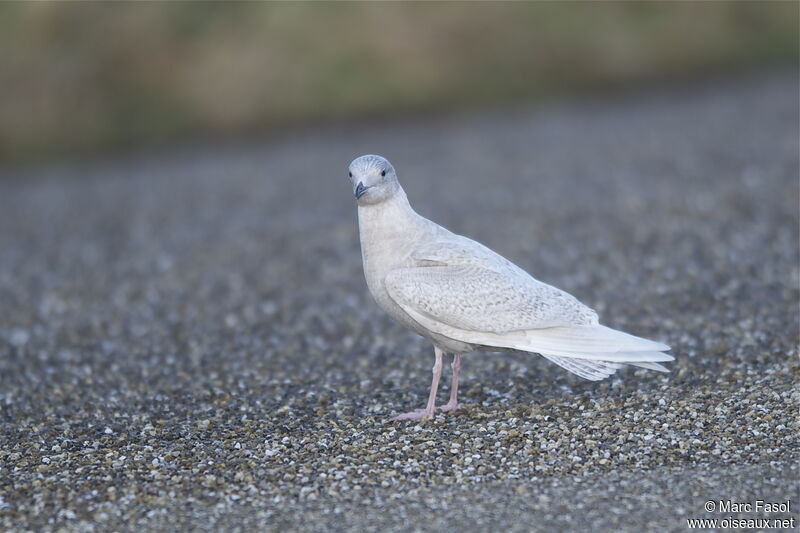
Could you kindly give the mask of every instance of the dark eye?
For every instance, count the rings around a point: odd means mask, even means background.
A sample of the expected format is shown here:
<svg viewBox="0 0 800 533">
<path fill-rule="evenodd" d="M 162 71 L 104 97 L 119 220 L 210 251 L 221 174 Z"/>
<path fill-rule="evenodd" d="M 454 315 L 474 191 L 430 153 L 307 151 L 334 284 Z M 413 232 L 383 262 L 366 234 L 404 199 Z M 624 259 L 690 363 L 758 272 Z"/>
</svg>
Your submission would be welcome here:
<svg viewBox="0 0 800 533">
<path fill-rule="evenodd" d="M 352 172 L 350 172 L 348 173 L 350 178 L 352 178 Z"/>
<path fill-rule="evenodd" d="M 384 177 L 385 177 L 386 173 L 385 169 L 384 171 L 381 171 L 381 176 Z"/>
</svg>

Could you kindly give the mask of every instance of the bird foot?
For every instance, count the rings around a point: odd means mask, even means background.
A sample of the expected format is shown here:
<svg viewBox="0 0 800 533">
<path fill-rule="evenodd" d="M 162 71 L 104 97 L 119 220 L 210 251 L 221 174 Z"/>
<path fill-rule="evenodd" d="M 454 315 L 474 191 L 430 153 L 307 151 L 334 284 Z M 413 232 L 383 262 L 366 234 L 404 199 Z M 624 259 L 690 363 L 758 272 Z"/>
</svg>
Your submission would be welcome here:
<svg viewBox="0 0 800 533">
<path fill-rule="evenodd" d="M 418 420 L 433 417 L 434 412 L 430 412 L 426 409 L 418 409 L 413 411 L 395 416 L 388 421 L 390 422 L 408 420 Z M 446 404 L 435 408 L 435 410 L 445 412 L 455 411 L 458 407 L 458 402 L 449 402 Z"/>
<path fill-rule="evenodd" d="M 449 402 L 446 404 L 438 407 L 435 409 L 445 412 L 453 411 L 457 409 L 458 407 L 458 403 L 456 402 Z"/>
<path fill-rule="evenodd" d="M 416 420 L 428 418 L 433 416 L 434 412 L 427 409 L 419 409 L 406 413 L 398 415 L 390 419 L 389 422 L 399 421 L 406 420 Z"/>
</svg>

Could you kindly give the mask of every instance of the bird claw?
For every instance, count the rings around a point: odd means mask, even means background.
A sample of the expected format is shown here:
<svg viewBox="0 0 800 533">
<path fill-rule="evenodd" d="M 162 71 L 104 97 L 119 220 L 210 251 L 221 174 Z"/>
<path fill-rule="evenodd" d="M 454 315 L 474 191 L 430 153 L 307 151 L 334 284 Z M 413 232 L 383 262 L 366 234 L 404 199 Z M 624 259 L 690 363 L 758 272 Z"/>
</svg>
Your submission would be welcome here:
<svg viewBox="0 0 800 533">
<path fill-rule="evenodd" d="M 454 411 L 458 408 L 458 404 L 449 402 L 446 404 L 435 408 L 434 412 L 430 412 L 426 409 L 419 409 L 406 413 L 401 414 L 391 418 L 389 422 L 408 420 L 418 420 L 433 417 L 435 411 L 449 412 Z"/>
<path fill-rule="evenodd" d="M 436 409 L 441 411 L 444 412 L 454 411 L 458 408 L 458 404 L 456 403 L 450 403 L 450 402 L 446 404 L 438 407 Z"/>
<path fill-rule="evenodd" d="M 389 419 L 389 422 L 401 421 L 406 420 L 417 420 L 432 417 L 434 413 L 430 412 L 426 409 L 419 409 L 406 413 L 401 414 Z"/>
</svg>

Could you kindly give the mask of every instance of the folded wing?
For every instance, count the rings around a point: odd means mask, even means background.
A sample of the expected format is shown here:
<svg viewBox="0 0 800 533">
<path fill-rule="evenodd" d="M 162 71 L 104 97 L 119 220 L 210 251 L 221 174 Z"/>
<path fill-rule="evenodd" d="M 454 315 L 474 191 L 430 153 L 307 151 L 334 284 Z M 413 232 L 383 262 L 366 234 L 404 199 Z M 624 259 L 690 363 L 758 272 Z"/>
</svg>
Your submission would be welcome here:
<svg viewBox="0 0 800 533">
<path fill-rule="evenodd" d="M 401 308 L 424 327 L 440 335 L 472 344 L 540 353 L 557 364 L 587 379 L 601 379 L 613 373 L 623 363 L 661 371 L 667 370 L 658 362 L 671 361 L 673 357 L 663 352 L 670 348 L 666 345 L 631 335 L 599 325 L 595 312 L 567 293 L 536 280 L 514 265 L 482 246 L 475 252 L 461 242 L 453 246 L 437 246 L 417 255 L 420 266 L 393 270 L 385 278 L 386 291 Z"/>
</svg>

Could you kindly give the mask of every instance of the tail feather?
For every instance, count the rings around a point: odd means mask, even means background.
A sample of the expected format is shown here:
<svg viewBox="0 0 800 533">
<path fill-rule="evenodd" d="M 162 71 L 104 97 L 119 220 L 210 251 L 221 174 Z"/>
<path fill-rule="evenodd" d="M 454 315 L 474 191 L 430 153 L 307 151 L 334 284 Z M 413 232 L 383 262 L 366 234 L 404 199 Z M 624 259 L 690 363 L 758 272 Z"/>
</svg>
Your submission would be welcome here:
<svg viewBox="0 0 800 533">
<path fill-rule="evenodd" d="M 651 362 L 639 362 L 635 363 L 628 363 L 628 364 L 639 367 L 660 372 L 666 373 L 670 372 L 669 368 L 668 368 L 663 365 L 657 363 Z"/>
<path fill-rule="evenodd" d="M 548 350 L 548 353 L 564 357 L 600 361 L 609 361 L 629 364 L 645 362 L 666 362 L 673 361 L 674 357 L 669 354 L 655 351 L 649 352 L 614 352 L 598 353 L 570 352 L 558 350 Z"/>
<path fill-rule="evenodd" d="M 525 331 L 525 336 L 531 345 L 538 348 L 530 351 L 564 352 L 564 356 L 570 356 L 566 353 L 601 353 L 634 352 L 661 352 L 670 350 L 669 346 L 661 343 L 638 337 L 600 325 L 578 326 L 545 328 Z"/>
<path fill-rule="evenodd" d="M 538 352 L 549 360 L 571 372 L 593 381 L 604 379 L 626 364 L 660 372 L 669 372 L 669 369 L 658 363 L 675 360 L 673 356 L 663 352 L 670 349 L 667 345 L 634 336 L 602 326 L 592 327 L 550 328 L 525 332 L 530 346 L 529 351 Z"/>
<path fill-rule="evenodd" d="M 597 381 L 604 379 L 614 374 L 617 370 L 625 365 L 630 365 L 661 372 L 669 372 L 669 369 L 660 364 L 652 362 L 619 362 L 595 360 L 580 359 L 576 357 L 565 357 L 544 353 L 540 354 L 552 362 L 573 373 L 588 380 Z"/>
<path fill-rule="evenodd" d="M 460 328 L 446 324 L 409 306 L 403 306 L 404 310 L 421 325 L 439 334 L 468 344 L 537 353 L 571 372 L 590 380 L 599 380 L 609 376 L 626 364 L 662 372 L 669 371 L 660 362 L 674 361 L 674 357 L 663 352 L 670 350 L 668 345 L 632 335 L 600 325 L 564 326 L 525 330 L 499 331 L 477 331 Z"/>
<path fill-rule="evenodd" d="M 596 381 L 604 379 L 615 373 L 622 365 L 618 363 L 599 361 L 591 361 L 557 356 L 543 353 L 542 356 L 554 363 L 579 376 L 589 380 Z"/>
<path fill-rule="evenodd" d="M 438 334 L 466 343 L 475 345 L 547 354 L 560 357 L 629 363 L 660 362 L 672 361 L 675 357 L 662 353 L 671 349 L 668 345 L 632 335 L 597 324 L 578 326 L 564 326 L 523 330 L 501 331 L 476 331 L 451 326 L 405 305 L 403 309 L 415 320 L 424 327 Z"/>
</svg>

